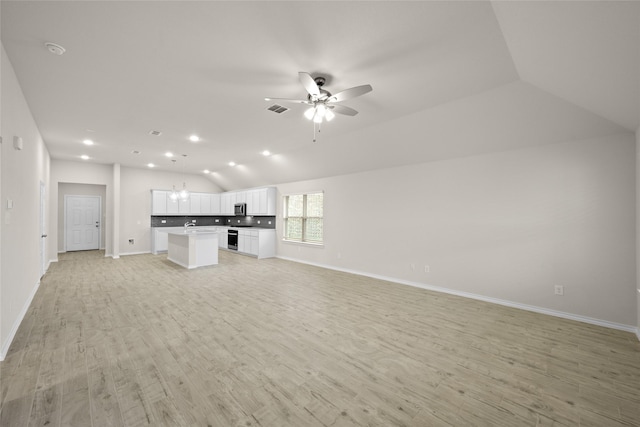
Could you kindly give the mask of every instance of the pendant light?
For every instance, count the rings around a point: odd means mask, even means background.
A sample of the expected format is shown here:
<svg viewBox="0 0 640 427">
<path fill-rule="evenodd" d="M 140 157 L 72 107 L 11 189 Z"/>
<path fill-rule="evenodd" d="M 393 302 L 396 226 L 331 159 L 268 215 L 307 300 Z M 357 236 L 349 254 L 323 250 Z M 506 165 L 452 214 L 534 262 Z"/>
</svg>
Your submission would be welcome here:
<svg viewBox="0 0 640 427">
<path fill-rule="evenodd" d="M 178 194 L 180 201 L 184 201 L 188 200 L 190 196 L 190 192 L 187 190 L 186 186 L 186 182 L 184 181 L 186 166 L 186 161 L 187 155 L 183 154 L 184 161 L 183 168 L 183 187 Z"/>
<path fill-rule="evenodd" d="M 179 199 L 179 195 L 175 188 L 175 185 L 173 185 L 173 189 L 169 196 L 170 201 L 174 203 L 177 203 Z M 174 165 L 176 164 L 176 160 L 174 159 L 171 160 Z"/>
</svg>

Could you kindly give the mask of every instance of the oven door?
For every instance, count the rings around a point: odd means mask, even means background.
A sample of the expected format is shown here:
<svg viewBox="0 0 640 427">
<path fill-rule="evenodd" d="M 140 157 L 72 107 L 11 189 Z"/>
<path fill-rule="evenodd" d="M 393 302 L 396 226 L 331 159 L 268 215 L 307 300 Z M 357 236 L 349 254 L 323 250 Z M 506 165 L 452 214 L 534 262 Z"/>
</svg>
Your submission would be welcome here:
<svg viewBox="0 0 640 427">
<path fill-rule="evenodd" d="M 233 250 L 238 250 L 238 230 L 229 229 L 228 232 L 228 249 Z"/>
</svg>

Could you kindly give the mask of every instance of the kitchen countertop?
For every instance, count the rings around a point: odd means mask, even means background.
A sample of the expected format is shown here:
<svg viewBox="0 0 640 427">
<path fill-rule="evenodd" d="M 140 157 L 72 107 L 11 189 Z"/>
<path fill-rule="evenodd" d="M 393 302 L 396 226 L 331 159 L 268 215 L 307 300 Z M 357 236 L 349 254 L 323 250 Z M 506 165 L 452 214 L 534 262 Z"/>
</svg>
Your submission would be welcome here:
<svg viewBox="0 0 640 427">
<path fill-rule="evenodd" d="M 214 229 L 241 229 L 245 230 L 258 231 L 269 231 L 271 230 L 276 231 L 272 228 L 256 227 L 250 227 L 223 225 L 209 225 L 207 226 L 202 226 L 188 227 L 187 231 L 192 230 L 199 231 L 200 229 L 203 233 L 206 229 L 212 232 L 218 232 Z M 160 231 L 164 230 L 165 228 L 167 233 L 184 231 L 184 226 L 173 226 L 171 227 L 151 227 Z"/>
<path fill-rule="evenodd" d="M 193 229 L 196 227 L 189 227 L 188 229 L 184 230 L 176 230 L 166 231 L 170 234 L 179 235 L 187 235 L 210 234 L 215 234 L 219 232 L 216 230 L 211 230 L 210 227 L 202 227 L 202 229 Z"/>
</svg>

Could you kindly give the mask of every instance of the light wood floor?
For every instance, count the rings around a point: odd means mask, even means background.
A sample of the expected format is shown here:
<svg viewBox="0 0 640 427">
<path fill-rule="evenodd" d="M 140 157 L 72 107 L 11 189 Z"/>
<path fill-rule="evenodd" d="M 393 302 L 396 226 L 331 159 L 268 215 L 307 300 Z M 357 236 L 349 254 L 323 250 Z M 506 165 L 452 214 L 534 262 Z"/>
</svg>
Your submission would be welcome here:
<svg viewBox="0 0 640 427">
<path fill-rule="evenodd" d="M 258 260 L 221 251 L 220 265 L 188 271 L 167 261 L 164 256 L 138 255 L 112 260 L 99 251 L 61 254 L 60 261 L 50 267 L 0 370 L 1 395 L 0 425 L 5 426 L 232 426 L 538 426 L 564 425 L 595 426 L 640 425 L 640 344 L 632 334 L 276 259 Z"/>
</svg>

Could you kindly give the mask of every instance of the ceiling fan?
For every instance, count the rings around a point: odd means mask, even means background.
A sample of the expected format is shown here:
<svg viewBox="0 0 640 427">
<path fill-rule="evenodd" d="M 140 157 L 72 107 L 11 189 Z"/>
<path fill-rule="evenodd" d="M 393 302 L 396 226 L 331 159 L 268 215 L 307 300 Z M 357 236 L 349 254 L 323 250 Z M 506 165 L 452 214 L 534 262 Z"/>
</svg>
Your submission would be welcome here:
<svg viewBox="0 0 640 427">
<path fill-rule="evenodd" d="M 308 94 L 306 99 L 264 98 L 268 101 L 273 101 L 304 104 L 311 106 L 304 113 L 305 117 L 314 122 L 314 136 L 315 134 L 315 124 L 320 125 L 324 120 L 329 121 L 335 117 L 335 113 L 351 116 L 356 116 L 359 112 L 352 108 L 337 103 L 360 96 L 372 91 L 372 86 L 367 84 L 350 88 L 334 94 L 323 88 L 327 78 L 319 76 L 314 78 L 309 73 L 303 72 L 298 72 L 299 79 Z"/>
</svg>

